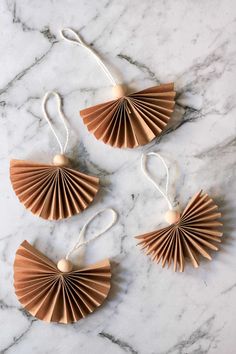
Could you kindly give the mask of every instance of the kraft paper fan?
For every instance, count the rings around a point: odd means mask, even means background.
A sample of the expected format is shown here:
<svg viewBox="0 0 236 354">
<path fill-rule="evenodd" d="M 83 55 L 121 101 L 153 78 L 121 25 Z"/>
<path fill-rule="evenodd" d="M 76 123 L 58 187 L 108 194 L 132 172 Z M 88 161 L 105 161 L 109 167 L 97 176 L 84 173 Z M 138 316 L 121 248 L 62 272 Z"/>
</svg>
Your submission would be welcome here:
<svg viewBox="0 0 236 354">
<path fill-rule="evenodd" d="M 50 164 L 42 164 L 28 161 L 18 160 L 12 160 L 10 164 L 10 176 L 13 188 L 21 203 L 34 214 L 48 220 L 56 220 L 66 218 L 79 213 L 85 209 L 93 200 L 99 188 L 99 179 L 95 177 L 84 174 L 69 167 Z"/>
<path fill-rule="evenodd" d="M 147 144 L 161 133 L 167 124 L 173 111 L 175 103 L 174 98 L 175 98 L 174 83 L 151 87 L 145 90 L 120 97 L 115 100 L 100 104 L 94 106 L 80 111 L 80 114 L 89 131 L 99 140 L 114 147 L 123 148 L 133 148 L 142 145 Z"/>
<path fill-rule="evenodd" d="M 41 320 L 48 322 L 57 322 L 66 324 L 78 321 L 91 313 L 104 302 L 110 289 L 110 283 L 111 273 L 109 260 L 105 260 L 88 267 L 68 272 L 61 272 L 54 263 L 28 243 L 24 241 L 17 250 L 14 265 L 14 285 L 17 298 L 25 309 L 32 315 Z"/>
<path fill-rule="evenodd" d="M 191 261 L 194 267 L 198 267 L 199 264 L 198 257 L 200 255 L 210 260 L 212 259 L 207 249 L 216 251 L 218 250 L 216 243 L 222 242 L 221 241 L 222 232 L 218 230 L 218 227 L 222 226 L 222 223 L 217 220 L 221 217 L 221 213 L 217 212 L 218 207 L 208 195 L 200 191 L 190 201 L 177 222 L 159 230 L 135 237 L 139 240 L 139 245 L 146 250 L 146 254 L 150 255 L 153 261 L 161 262 L 163 267 L 167 264 L 169 267 L 173 262 L 174 266 L 174 271 L 179 270 L 180 272 L 184 271 L 185 262 L 185 258 L 189 258 Z"/>
</svg>

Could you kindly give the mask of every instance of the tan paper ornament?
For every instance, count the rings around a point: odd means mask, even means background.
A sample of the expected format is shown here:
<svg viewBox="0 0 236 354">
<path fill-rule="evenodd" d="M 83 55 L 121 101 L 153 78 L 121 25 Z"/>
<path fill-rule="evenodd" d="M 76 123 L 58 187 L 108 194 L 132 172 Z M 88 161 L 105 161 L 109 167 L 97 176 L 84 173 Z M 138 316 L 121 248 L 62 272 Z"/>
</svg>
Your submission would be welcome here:
<svg viewBox="0 0 236 354">
<path fill-rule="evenodd" d="M 58 220 L 66 218 L 79 213 L 86 209 L 93 200 L 99 188 L 99 178 L 90 176 L 75 170 L 69 166 L 69 159 L 64 155 L 68 141 L 69 135 L 64 116 L 61 110 L 61 103 L 60 96 L 54 92 L 46 94 L 43 102 L 44 114 L 58 142 L 61 149 L 61 154 L 55 156 L 52 164 L 45 164 L 21 160 L 11 160 L 10 165 L 10 177 L 13 188 L 20 202 L 30 211 L 34 214 L 48 220 Z M 66 128 L 67 136 L 66 142 L 63 147 L 54 129 L 51 124 L 45 107 L 47 100 L 51 94 L 55 95 L 58 101 L 60 115 Z"/>
<path fill-rule="evenodd" d="M 82 39 L 76 32 L 69 28 L 65 28 L 60 32 L 63 39 L 76 44 L 88 50 L 95 58 L 98 64 L 104 72 L 111 83 L 113 93 L 115 100 L 100 104 L 81 110 L 80 114 L 89 131 L 99 140 L 114 147 L 121 148 L 134 148 L 148 143 L 160 134 L 167 124 L 173 112 L 175 104 L 175 97 L 174 84 L 172 83 L 156 86 L 134 93 L 126 94 L 123 86 L 117 83 L 108 68 L 97 54 Z"/>
<path fill-rule="evenodd" d="M 79 213 L 88 207 L 93 200 L 99 188 L 99 179 L 95 177 L 87 175 L 68 167 L 56 166 L 52 164 L 41 164 L 28 161 L 15 160 L 11 160 L 10 165 L 10 176 L 12 185 L 15 192 L 21 203 L 30 211 L 34 214 L 48 220 L 57 220 L 67 218 Z"/>
<path fill-rule="evenodd" d="M 78 321 L 94 311 L 97 308 L 102 305 L 108 294 L 111 286 L 111 269 L 109 260 L 107 259 L 89 266 L 77 269 L 72 269 L 74 268 L 67 255 L 65 259 L 60 260 L 57 265 L 36 249 L 25 240 L 17 250 L 14 263 L 14 284 L 16 296 L 24 308 L 33 316 L 41 320 L 48 322 L 55 322 L 67 324 Z M 88 241 L 76 245 L 69 254 L 79 247 L 88 243 Z M 114 224 L 114 218 L 112 223 L 106 230 Z M 83 228 L 82 233 L 84 232 L 85 228 Z"/>
<path fill-rule="evenodd" d="M 41 320 L 48 322 L 70 323 L 80 320 L 93 311 L 103 303 L 107 296 L 110 289 L 110 283 L 111 273 L 109 260 L 105 260 L 88 267 L 68 272 L 63 272 L 59 270 L 55 264 L 32 246 L 25 240 L 17 250 L 14 265 L 14 285 L 17 298 L 24 308 L 33 316 Z"/>
<path fill-rule="evenodd" d="M 158 263 L 161 262 L 163 267 L 166 265 L 170 266 L 173 261 L 174 267 L 174 271 L 184 272 L 185 259 L 186 257 L 190 259 L 194 267 L 198 267 L 199 265 L 198 254 L 210 260 L 212 259 L 207 249 L 217 251 L 218 247 L 214 244 L 221 242 L 222 232 L 218 230 L 218 227 L 222 226 L 222 223 L 217 220 L 221 217 L 221 213 L 217 212 L 218 207 L 210 197 L 200 191 L 190 201 L 177 222 L 170 225 L 164 228 L 136 237 L 139 241 L 138 245 L 139 245 L 145 250 L 147 255 L 150 255 L 152 260 Z"/>
<path fill-rule="evenodd" d="M 115 100 L 94 106 L 80 111 L 80 114 L 89 131 L 99 140 L 114 147 L 123 148 L 133 148 L 142 145 L 147 144 L 161 133 L 167 124 L 174 109 L 175 101 L 174 83 L 168 84 L 152 87 L 142 91 L 123 96 Z"/>
<path fill-rule="evenodd" d="M 166 219 L 170 225 L 161 229 L 141 235 L 136 237 L 139 241 L 138 245 L 145 250 L 147 255 L 150 255 L 152 260 L 158 263 L 161 262 L 162 267 L 169 266 L 173 263 L 174 271 L 178 271 L 183 272 L 186 258 L 190 259 L 194 267 L 199 267 L 199 255 L 211 260 L 211 256 L 207 249 L 217 251 L 219 248 L 215 245 L 221 242 L 221 238 L 223 234 L 219 229 L 223 224 L 219 220 L 222 214 L 217 211 L 218 207 L 211 198 L 207 194 L 200 191 L 192 198 L 184 210 L 182 214 L 172 208 L 166 213 Z M 165 198 L 170 206 L 170 201 L 168 195 L 168 182 L 165 194 L 147 173 L 142 160 L 143 170 L 147 176 L 157 188 Z M 162 157 L 159 154 L 153 153 L 148 154 L 158 156 L 163 161 Z"/>
</svg>

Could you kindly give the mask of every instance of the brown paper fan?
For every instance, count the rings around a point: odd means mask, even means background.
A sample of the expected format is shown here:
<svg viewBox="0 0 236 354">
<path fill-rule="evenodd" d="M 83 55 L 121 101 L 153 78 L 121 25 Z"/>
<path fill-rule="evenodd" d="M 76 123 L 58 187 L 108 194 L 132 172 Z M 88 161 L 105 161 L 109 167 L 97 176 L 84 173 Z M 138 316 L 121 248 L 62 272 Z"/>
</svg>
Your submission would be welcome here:
<svg viewBox="0 0 236 354">
<path fill-rule="evenodd" d="M 221 217 L 221 213 L 217 212 L 218 207 L 210 197 L 201 191 L 192 198 L 176 223 L 162 229 L 136 237 L 140 242 L 138 243 L 142 248 L 146 250 L 146 254 L 151 255 L 152 260 L 158 263 L 161 261 L 163 268 L 167 263 L 169 267 L 173 261 L 174 267 L 174 271 L 178 270 L 182 272 L 184 271 L 185 259 L 186 257 L 190 259 L 194 267 L 198 267 L 199 263 L 198 259 L 198 255 L 201 255 L 211 261 L 211 255 L 205 250 L 208 249 L 217 251 L 218 249 L 215 244 L 221 242 L 222 233 L 217 228 L 223 225 L 217 220 Z"/>
<path fill-rule="evenodd" d="M 17 250 L 14 265 L 14 285 L 17 298 L 25 309 L 32 315 L 41 320 L 48 322 L 56 322 L 68 324 L 79 320 L 91 313 L 104 302 L 110 289 L 110 283 L 111 273 L 109 260 L 105 260 L 88 267 L 64 273 L 60 271 L 55 264 L 26 241 L 24 241 Z"/>
<path fill-rule="evenodd" d="M 173 111 L 175 103 L 174 98 L 175 98 L 174 83 L 151 87 L 145 90 L 120 97 L 115 100 L 100 104 L 94 106 L 80 111 L 81 116 L 89 131 L 99 140 L 114 147 L 123 148 L 133 148 L 142 145 L 147 144 L 161 133 L 167 124 Z"/>
<path fill-rule="evenodd" d="M 11 160 L 10 167 L 10 176 L 13 188 L 21 203 L 34 214 L 48 220 L 56 220 L 66 218 L 79 213 L 85 209 L 93 200 L 99 188 L 99 179 L 95 177 L 87 175 L 66 166 L 58 166 L 51 164 L 41 164 L 28 161 L 18 160 Z M 56 155 L 60 157 L 61 155 Z"/>
</svg>

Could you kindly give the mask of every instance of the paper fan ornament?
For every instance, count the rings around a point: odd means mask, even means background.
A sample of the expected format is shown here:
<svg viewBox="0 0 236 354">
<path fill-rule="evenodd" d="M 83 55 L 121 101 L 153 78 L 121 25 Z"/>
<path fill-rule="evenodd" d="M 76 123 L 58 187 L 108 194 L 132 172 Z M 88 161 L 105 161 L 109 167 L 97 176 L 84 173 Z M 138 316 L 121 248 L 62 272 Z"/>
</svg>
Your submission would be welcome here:
<svg viewBox="0 0 236 354">
<path fill-rule="evenodd" d="M 57 265 L 25 240 L 20 246 L 16 252 L 14 267 L 14 284 L 16 296 L 24 308 L 33 316 L 41 320 L 48 322 L 55 322 L 67 324 L 75 322 L 85 317 L 101 306 L 107 297 L 110 289 L 111 273 L 110 263 L 108 259 L 86 267 L 75 269 L 68 256 L 76 249 L 89 242 L 81 242 L 72 249 L 65 259 L 60 260 Z M 115 222 L 113 218 L 113 222 L 107 229 Z"/>
<path fill-rule="evenodd" d="M 59 95 L 55 92 L 50 92 L 45 95 L 43 102 L 43 109 L 44 115 L 58 142 L 61 150 L 61 154 L 55 156 L 52 164 L 45 164 L 21 160 L 11 160 L 10 165 L 10 177 L 13 188 L 20 202 L 29 210 L 34 214 L 48 220 L 57 220 L 66 218 L 79 213 L 86 209 L 93 200 L 99 188 L 99 178 L 90 176 L 75 170 L 69 166 L 70 162 L 65 153 L 69 138 L 69 134 L 64 115 L 61 108 L 61 100 Z M 67 135 L 66 141 L 63 147 L 49 119 L 46 107 L 47 100 L 51 94 L 55 95 L 58 103 L 60 115 L 65 127 Z"/>
<path fill-rule="evenodd" d="M 168 203 L 169 209 L 165 216 L 166 220 L 169 224 L 167 227 L 135 237 L 139 240 L 138 245 L 145 250 L 147 255 L 150 255 L 152 260 L 158 263 L 161 262 L 162 267 L 169 266 L 173 263 L 174 271 L 178 271 L 183 272 L 186 258 L 190 259 L 194 267 L 199 267 L 199 262 L 198 257 L 202 256 L 210 260 L 212 259 L 208 250 L 218 251 L 216 244 L 221 242 L 221 238 L 223 234 L 219 229 L 223 224 L 219 221 L 221 213 L 217 211 L 218 208 L 214 201 L 207 194 L 200 191 L 192 198 L 184 210 L 181 214 L 173 208 L 168 196 L 168 182 L 166 186 L 166 192 L 163 192 L 160 188 L 147 173 L 144 163 L 143 156 L 142 161 L 143 170 L 147 176 L 162 194 Z M 160 155 L 155 153 L 148 154 L 153 155 L 160 158 L 168 171 L 166 164 Z"/>
<path fill-rule="evenodd" d="M 114 147 L 121 148 L 132 148 L 149 143 L 151 141 L 161 133 L 167 124 L 173 112 L 175 103 L 175 97 L 174 84 L 172 83 L 156 86 L 137 92 L 130 94 L 126 94 L 123 86 L 118 84 L 107 67 L 101 59 L 81 38 L 76 32 L 69 28 L 66 28 L 61 31 L 61 36 L 66 40 L 77 44 L 87 49 L 94 57 L 110 81 L 113 87 L 114 100 L 81 110 L 80 114 L 89 131 L 99 140 Z M 66 33 L 70 33 L 71 37 L 68 37 Z"/>
</svg>

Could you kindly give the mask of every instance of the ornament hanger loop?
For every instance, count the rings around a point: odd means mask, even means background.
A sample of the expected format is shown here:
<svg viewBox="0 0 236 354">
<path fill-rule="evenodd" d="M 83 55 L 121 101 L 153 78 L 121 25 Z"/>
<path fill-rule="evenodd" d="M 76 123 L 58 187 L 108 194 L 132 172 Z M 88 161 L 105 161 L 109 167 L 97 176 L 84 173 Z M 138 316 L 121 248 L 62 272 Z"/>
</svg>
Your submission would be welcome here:
<svg viewBox="0 0 236 354">
<path fill-rule="evenodd" d="M 60 34 L 63 39 L 69 42 L 74 43 L 78 45 L 87 49 L 94 57 L 98 64 L 104 72 L 107 77 L 110 81 L 113 86 L 115 86 L 117 85 L 116 81 L 108 68 L 96 52 L 87 44 L 83 41 L 79 34 L 74 31 L 73 29 L 69 28 L 64 28 L 60 30 Z M 70 34 L 70 36 L 66 35 L 69 34 Z"/>
<path fill-rule="evenodd" d="M 117 213 L 114 209 L 110 208 L 106 208 L 108 209 L 104 209 L 94 214 L 84 225 L 80 231 L 78 238 L 78 240 L 76 243 L 67 254 L 65 259 L 68 260 L 70 256 L 74 251 L 79 249 L 79 248 L 88 244 L 98 238 L 112 227 L 116 222 L 118 214 Z M 87 228 L 92 221 L 98 216 L 102 214 L 107 211 L 111 212 L 112 218 L 111 222 L 103 229 L 97 234 L 92 238 L 85 241 L 84 241 Z"/>
<path fill-rule="evenodd" d="M 70 28 L 64 28 L 60 30 L 60 34 L 63 39 L 69 42 L 81 45 L 82 46 L 90 48 L 89 47 L 84 41 L 83 43 L 83 41 L 79 34 L 72 29 Z M 66 33 L 66 31 L 69 35 L 68 37 Z"/>
<path fill-rule="evenodd" d="M 150 152 L 146 154 L 142 154 L 141 161 L 141 169 L 146 178 L 153 184 L 166 201 L 170 210 L 173 210 L 173 206 L 170 200 L 168 195 L 169 183 L 169 170 L 167 165 L 164 159 L 160 154 L 154 152 Z M 160 159 L 165 168 L 166 172 L 166 182 L 165 191 L 162 190 L 158 184 L 150 175 L 147 169 L 146 165 L 147 157 L 150 156 L 154 156 Z"/>
<path fill-rule="evenodd" d="M 42 104 L 42 108 L 44 116 L 49 126 L 57 141 L 60 148 L 61 154 L 65 154 L 69 139 L 69 130 L 67 125 L 66 118 L 62 109 L 62 100 L 60 96 L 57 92 L 54 91 L 50 91 L 45 94 L 43 98 Z M 64 145 L 64 147 L 54 128 L 50 120 L 48 111 L 47 110 L 47 104 L 49 97 L 54 95 L 56 97 L 57 103 L 57 107 L 59 114 L 61 120 L 64 126 L 66 133 L 66 139 Z"/>
</svg>

